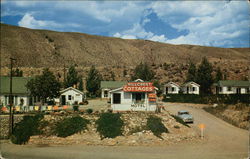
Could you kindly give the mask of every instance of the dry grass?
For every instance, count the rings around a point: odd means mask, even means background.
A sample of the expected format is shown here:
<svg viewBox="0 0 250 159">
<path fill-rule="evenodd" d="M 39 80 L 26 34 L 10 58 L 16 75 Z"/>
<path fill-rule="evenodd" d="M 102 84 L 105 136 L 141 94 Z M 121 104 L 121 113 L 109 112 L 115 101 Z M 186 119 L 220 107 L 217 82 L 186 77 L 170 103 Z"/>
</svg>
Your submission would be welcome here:
<svg viewBox="0 0 250 159">
<path fill-rule="evenodd" d="M 81 75 L 85 76 L 88 67 L 95 64 L 106 79 L 110 79 L 111 71 L 115 72 L 115 80 L 127 80 L 132 72 L 133 67 L 140 63 L 141 61 L 146 62 L 152 65 L 154 64 L 153 68 L 156 73 L 156 78 L 164 82 L 171 80 L 177 82 L 182 82 L 188 67 L 187 63 L 190 59 L 198 64 L 201 60 L 202 57 L 206 56 L 216 67 L 220 65 L 224 73 L 228 74 L 228 79 L 240 79 L 246 76 L 249 69 L 247 67 L 250 60 L 250 52 L 249 48 L 238 48 L 230 49 L 189 45 L 173 45 L 145 40 L 127 40 L 116 38 L 96 36 L 79 33 L 68 33 L 43 30 L 35 30 L 2 24 L 1 25 L 1 64 L 3 68 L 2 74 L 6 76 L 8 69 L 4 67 L 9 65 L 9 57 L 12 56 L 18 59 L 15 65 L 24 70 L 24 76 L 32 76 L 40 73 L 43 67 L 47 67 L 52 68 L 54 72 L 58 73 L 59 72 L 62 78 L 64 64 L 68 67 L 72 64 L 76 64 Z M 128 77 L 124 77 L 122 73 L 125 68 L 128 72 Z M 165 63 L 169 64 L 168 70 L 160 66 Z"/>
</svg>

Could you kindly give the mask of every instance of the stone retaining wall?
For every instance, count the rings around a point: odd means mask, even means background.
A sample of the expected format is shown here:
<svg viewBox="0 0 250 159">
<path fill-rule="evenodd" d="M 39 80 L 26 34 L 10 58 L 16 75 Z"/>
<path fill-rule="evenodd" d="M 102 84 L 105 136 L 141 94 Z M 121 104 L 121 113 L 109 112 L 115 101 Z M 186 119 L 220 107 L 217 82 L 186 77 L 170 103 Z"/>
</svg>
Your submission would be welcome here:
<svg viewBox="0 0 250 159">
<path fill-rule="evenodd" d="M 7 138 L 9 133 L 9 116 L 7 115 L 0 115 L 0 139 Z M 24 115 L 14 115 L 14 123 L 17 123 L 22 120 L 23 116 Z"/>
</svg>

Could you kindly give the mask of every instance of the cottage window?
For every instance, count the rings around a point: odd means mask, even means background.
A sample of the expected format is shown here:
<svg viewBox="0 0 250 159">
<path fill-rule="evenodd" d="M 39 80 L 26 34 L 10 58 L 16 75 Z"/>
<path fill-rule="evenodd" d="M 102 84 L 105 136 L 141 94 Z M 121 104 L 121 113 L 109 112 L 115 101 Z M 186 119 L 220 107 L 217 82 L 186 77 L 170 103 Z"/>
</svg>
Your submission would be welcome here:
<svg viewBox="0 0 250 159">
<path fill-rule="evenodd" d="M 113 104 L 120 104 L 121 102 L 121 94 L 119 93 L 114 93 L 113 96 Z"/>
<path fill-rule="evenodd" d="M 195 91 L 196 91 L 196 87 L 192 87 L 192 90 Z"/>
<path fill-rule="evenodd" d="M 104 92 L 104 97 L 108 97 L 108 91 L 106 89 Z"/>
<path fill-rule="evenodd" d="M 228 92 L 229 91 L 232 91 L 232 87 L 227 87 Z"/>
<path fill-rule="evenodd" d="M 8 103 L 8 97 L 9 96 L 5 95 L 5 104 L 7 107 Z"/>
<path fill-rule="evenodd" d="M 72 98 L 72 96 L 70 95 L 68 95 L 68 100 L 71 100 Z"/>
<path fill-rule="evenodd" d="M 222 87 L 219 87 L 219 92 L 223 91 L 222 90 Z"/>
<path fill-rule="evenodd" d="M 132 96 L 133 102 L 136 103 L 144 103 L 145 99 L 145 93 L 133 93 Z"/>
<path fill-rule="evenodd" d="M 172 86 L 172 92 L 176 91 L 175 90 L 174 86 L 173 88 Z"/>
<path fill-rule="evenodd" d="M 17 101 L 18 97 L 16 96 L 14 96 L 14 105 L 17 105 L 18 103 L 18 99 Z"/>
<path fill-rule="evenodd" d="M 246 88 L 247 94 L 249 94 L 250 92 L 250 88 Z"/>
</svg>

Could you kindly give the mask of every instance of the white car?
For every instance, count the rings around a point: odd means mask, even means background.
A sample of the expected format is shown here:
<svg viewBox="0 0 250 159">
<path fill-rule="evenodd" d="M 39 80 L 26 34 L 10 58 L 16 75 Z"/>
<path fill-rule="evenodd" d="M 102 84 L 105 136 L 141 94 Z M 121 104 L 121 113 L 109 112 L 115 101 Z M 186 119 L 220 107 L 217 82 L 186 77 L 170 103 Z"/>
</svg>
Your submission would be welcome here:
<svg viewBox="0 0 250 159">
<path fill-rule="evenodd" d="M 178 115 L 177 116 L 181 118 L 185 123 L 193 123 L 194 120 L 192 115 L 187 111 L 185 110 L 180 110 L 182 111 L 178 111 Z"/>
</svg>

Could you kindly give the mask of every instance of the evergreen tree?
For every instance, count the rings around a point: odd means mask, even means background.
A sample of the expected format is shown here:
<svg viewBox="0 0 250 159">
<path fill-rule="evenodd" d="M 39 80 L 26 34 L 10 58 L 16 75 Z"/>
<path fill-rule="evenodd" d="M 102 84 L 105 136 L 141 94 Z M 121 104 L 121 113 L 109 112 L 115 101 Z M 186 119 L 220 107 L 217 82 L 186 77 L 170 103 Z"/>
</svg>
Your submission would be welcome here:
<svg viewBox="0 0 250 159">
<path fill-rule="evenodd" d="M 111 80 L 114 81 L 115 81 L 115 75 L 113 71 L 111 71 Z"/>
<path fill-rule="evenodd" d="M 64 85 L 66 86 L 64 87 L 73 87 L 75 84 L 76 86 L 79 81 L 78 73 L 77 72 L 74 66 L 73 65 L 71 66 L 70 67 L 67 74 L 66 80 Z"/>
<path fill-rule="evenodd" d="M 142 64 L 144 63 L 140 63 L 139 66 L 138 64 L 134 70 L 134 75 L 133 75 L 131 80 L 141 79 L 145 81 L 151 81 L 154 77 L 155 74 L 149 67 L 146 63 Z"/>
<path fill-rule="evenodd" d="M 18 69 L 17 67 L 15 70 L 12 70 L 12 76 L 15 77 L 23 77 L 23 71 Z"/>
<path fill-rule="evenodd" d="M 223 79 L 226 80 L 227 80 L 227 73 L 224 73 L 223 75 Z"/>
<path fill-rule="evenodd" d="M 102 79 L 101 75 L 99 74 L 98 69 L 97 71 L 93 65 L 90 69 L 86 82 L 86 88 L 92 97 L 94 94 L 94 96 L 98 96 L 99 94 L 99 92 L 98 92 L 100 88 L 100 83 Z"/>
<path fill-rule="evenodd" d="M 43 70 L 43 74 L 35 77 L 35 78 L 30 80 L 27 84 L 26 86 L 30 92 L 31 96 L 35 97 L 39 97 L 41 98 L 43 103 L 47 101 L 45 100 L 48 98 L 52 99 L 59 96 L 60 86 L 60 82 L 56 80 L 56 77 L 52 74 L 54 73 L 50 72 L 48 68 L 47 68 Z"/>
<path fill-rule="evenodd" d="M 153 86 L 157 87 L 158 88 L 157 95 L 158 96 L 160 96 L 161 95 L 163 91 L 162 90 L 163 87 L 158 80 L 154 80 L 153 82 Z"/>
<path fill-rule="evenodd" d="M 186 82 L 192 81 L 196 82 L 196 67 L 194 63 L 190 61 L 190 63 L 188 71 L 186 78 Z"/>
<path fill-rule="evenodd" d="M 127 70 L 125 68 L 123 71 L 123 77 L 126 77 L 127 73 Z"/>
<path fill-rule="evenodd" d="M 83 82 L 82 78 L 80 78 L 79 83 L 78 89 L 81 91 L 83 91 Z"/>
<path fill-rule="evenodd" d="M 213 84 L 212 69 L 213 71 L 212 66 L 208 61 L 206 57 L 205 56 L 202 60 L 202 61 L 198 68 L 197 73 L 197 79 L 196 81 L 199 85 L 200 83 L 200 90 L 202 94 L 207 94 L 211 93 L 211 85 Z"/>
<path fill-rule="evenodd" d="M 216 71 L 215 82 L 217 82 L 223 79 L 223 75 L 219 66 Z"/>
</svg>

